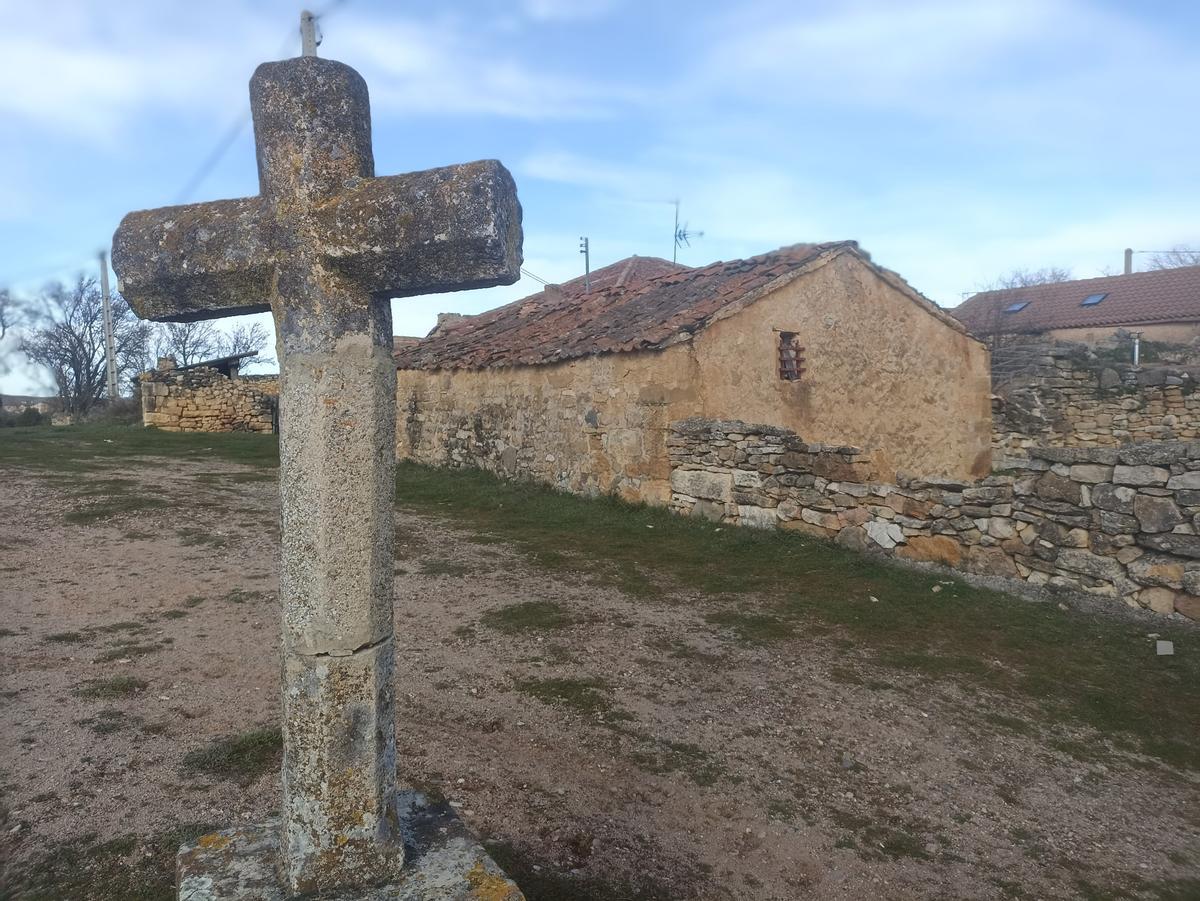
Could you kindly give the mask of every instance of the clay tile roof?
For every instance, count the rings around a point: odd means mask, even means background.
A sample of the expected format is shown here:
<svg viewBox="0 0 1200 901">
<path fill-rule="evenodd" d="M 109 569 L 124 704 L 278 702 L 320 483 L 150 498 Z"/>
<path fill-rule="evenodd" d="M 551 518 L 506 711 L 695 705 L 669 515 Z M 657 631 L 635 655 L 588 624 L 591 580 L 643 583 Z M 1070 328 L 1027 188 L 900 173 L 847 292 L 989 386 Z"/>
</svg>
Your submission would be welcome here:
<svg viewBox="0 0 1200 901">
<path fill-rule="evenodd" d="M 975 295 L 950 312 L 975 334 L 1010 333 L 1031 333 L 1063 328 L 1136 326 L 1157 323 L 1200 321 L 1200 266 L 1184 267 L 984 292 Z M 1097 303 L 1083 307 L 1084 300 L 1095 295 L 1106 295 Z M 1013 312 L 1004 311 L 1022 302 L 1028 302 L 1027 306 Z"/>
<path fill-rule="evenodd" d="M 765 287 L 809 264 L 845 251 L 859 252 L 854 241 L 823 244 L 797 244 L 748 259 L 719 262 L 692 269 L 654 258 L 632 257 L 591 273 L 591 290 L 584 290 L 582 277 L 481 314 L 456 321 L 452 329 L 436 329 L 416 345 L 397 346 L 395 353 L 398 369 L 479 369 L 502 366 L 547 364 L 585 356 L 661 348 L 682 340 L 757 298 Z"/>
</svg>

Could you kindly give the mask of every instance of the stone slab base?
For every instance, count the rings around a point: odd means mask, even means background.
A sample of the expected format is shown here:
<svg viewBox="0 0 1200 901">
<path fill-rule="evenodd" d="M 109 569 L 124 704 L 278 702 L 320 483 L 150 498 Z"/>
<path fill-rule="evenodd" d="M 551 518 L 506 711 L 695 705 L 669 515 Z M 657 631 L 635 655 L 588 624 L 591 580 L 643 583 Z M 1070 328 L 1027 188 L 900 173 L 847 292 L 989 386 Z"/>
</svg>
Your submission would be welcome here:
<svg viewBox="0 0 1200 901">
<path fill-rule="evenodd" d="M 395 881 L 387 886 L 338 891 L 308 897 L 325 901 L 524 901 L 524 895 L 497 865 L 447 804 L 434 804 L 418 792 L 398 792 L 396 801 L 405 847 L 405 862 Z M 179 901 L 286 901 L 287 897 L 276 875 L 280 827 L 277 820 L 204 835 L 179 850 L 176 868 Z"/>
</svg>

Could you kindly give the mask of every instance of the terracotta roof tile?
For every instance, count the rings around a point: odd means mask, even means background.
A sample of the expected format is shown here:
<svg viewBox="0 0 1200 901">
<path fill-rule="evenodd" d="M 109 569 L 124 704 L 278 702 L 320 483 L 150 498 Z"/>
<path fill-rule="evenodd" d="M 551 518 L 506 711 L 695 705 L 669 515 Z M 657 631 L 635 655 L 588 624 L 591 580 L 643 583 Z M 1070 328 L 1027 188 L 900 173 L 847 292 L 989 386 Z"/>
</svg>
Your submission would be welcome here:
<svg viewBox="0 0 1200 901">
<path fill-rule="evenodd" d="M 1054 329 L 1085 327 L 1114 327 L 1200 320 L 1200 265 L 978 293 L 950 312 L 976 334 L 1039 332 Z M 1100 302 L 1090 306 L 1081 305 L 1087 297 L 1098 294 L 1106 295 Z M 1003 310 L 1024 300 L 1029 304 L 1019 311 L 1008 313 Z"/>
<path fill-rule="evenodd" d="M 797 244 L 748 259 L 718 262 L 700 268 L 688 268 L 653 258 L 633 257 L 592 273 L 591 291 L 584 291 L 582 277 L 484 313 L 456 320 L 450 328 L 438 328 L 415 345 L 396 346 L 395 357 L 400 369 L 479 369 L 502 366 L 547 364 L 591 355 L 661 348 L 686 338 L 757 298 L 765 287 L 782 277 L 803 272 L 806 265 L 847 252 L 854 253 L 884 278 L 949 326 L 964 332 L 961 326 L 889 271 L 874 266 L 853 241 L 820 244 Z"/>
</svg>

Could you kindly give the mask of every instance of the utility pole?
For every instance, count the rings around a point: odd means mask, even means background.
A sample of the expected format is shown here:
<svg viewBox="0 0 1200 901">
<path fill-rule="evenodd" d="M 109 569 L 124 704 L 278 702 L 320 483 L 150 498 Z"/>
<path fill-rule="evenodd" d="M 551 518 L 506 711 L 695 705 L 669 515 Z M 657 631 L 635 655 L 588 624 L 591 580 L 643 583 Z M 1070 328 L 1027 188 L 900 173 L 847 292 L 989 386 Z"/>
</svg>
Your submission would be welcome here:
<svg viewBox="0 0 1200 901">
<path fill-rule="evenodd" d="M 107 253 L 102 250 L 99 254 L 102 300 L 102 312 L 105 346 L 106 368 L 107 377 L 106 382 L 108 400 L 111 405 L 118 397 L 118 391 L 114 333 L 109 285 Z"/>
<path fill-rule="evenodd" d="M 677 252 L 679 245 L 679 212 L 680 202 L 678 198 L 674 202 L 674 207 L 675 213 L 674 217 L 673 238 L 673 248 L 672 263 L 677 262 Z"/>
<path fill-rule="evenodd" d="M 585 259 L 585 291 L 590 291 L 590 249 L 588 237 L 580 237 L 580 253 L 584 255 Z"/>
</svg>

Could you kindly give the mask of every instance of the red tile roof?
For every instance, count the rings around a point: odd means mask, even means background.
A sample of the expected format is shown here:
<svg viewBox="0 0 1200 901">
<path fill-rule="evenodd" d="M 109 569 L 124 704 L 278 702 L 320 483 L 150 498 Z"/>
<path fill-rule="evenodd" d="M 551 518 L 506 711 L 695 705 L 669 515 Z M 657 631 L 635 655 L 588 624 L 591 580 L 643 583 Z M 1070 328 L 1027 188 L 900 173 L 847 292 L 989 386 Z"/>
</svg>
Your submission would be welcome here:
<svg viewBox="0 0 1200 901">
<path fill-rule="evenodd" d="M 892 273 L 873 265 L 853 241 L 820 244 L 797 244 L 748 259 L 714 263 L 701 268 L 688 268 L 652 258 L 633 257 L 592 273 L 592 290 L 584 291 L 581 278 L 475 316 L 464 317 L 437 329 L 414 346 L 397 346 L 394 355 L 400 369 L 480 369 L 492 367 L 548 364 L 585 356 L 663 348 L 689 338 L 712 322 L 731 315 L 771 291 L 842 253 L 852 253 L 951 327 L 964 331 L 961 326 Z"/>
<path fill-rule="evenodd" d="M 976 334 L 1039 332 L 1062 328 L 1135 326 L 1159 323 L 1200 321 L 1200 266 L 1187 267 L 984 292 L 975 295 L 950 312 Z M 1103 300 L 1093 306 L 1082 306 L 1084 299 L 1097 294 L 1106 294 Z M 1027 300 L 1029 305 L 1016 312 L 1006 313 L 1005 308 Z"/>
</svg>

